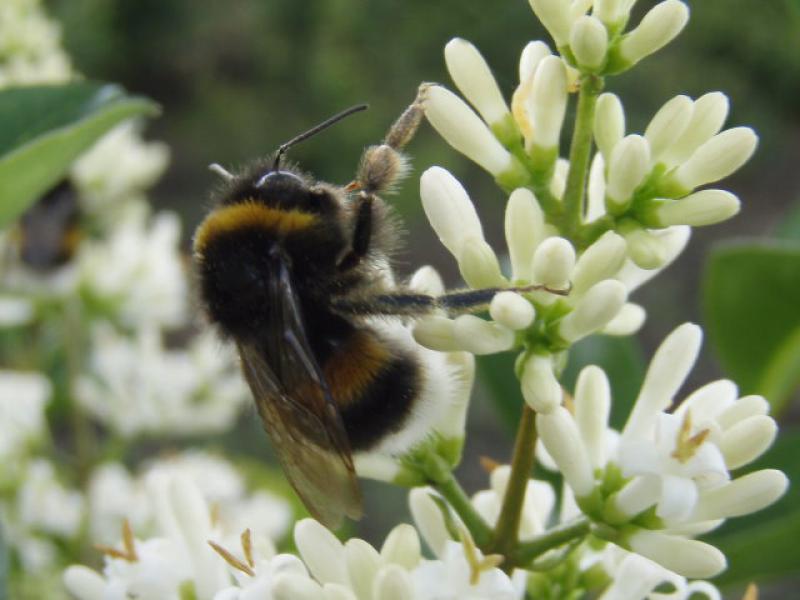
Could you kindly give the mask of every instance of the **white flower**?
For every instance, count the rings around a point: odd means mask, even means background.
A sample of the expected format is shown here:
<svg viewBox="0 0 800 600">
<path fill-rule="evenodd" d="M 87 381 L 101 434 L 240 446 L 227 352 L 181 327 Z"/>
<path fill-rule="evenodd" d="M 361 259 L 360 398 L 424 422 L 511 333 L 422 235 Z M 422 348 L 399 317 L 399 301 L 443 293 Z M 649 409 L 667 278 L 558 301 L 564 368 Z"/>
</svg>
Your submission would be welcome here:
<svg viewBox="0 0 800 600">
<path fill-rule="evenodd" d="M 120 334 L 107 324 L 98 324 L 93 331 L 89 373 L 80 377 L 74 389 L 78 401 L 97 418 L 125 436 L 133 436 L 144 432 L 186 434 L 221 431 L 230 427 L 247 398 L 246 388 L 235 368 L 233 351 L 220 343 L 210 331 L 192 339 L 187 350 L 166 350 L 161 339 L 161 333 L 149 326 L 142 326 L 134 340 Z"/>
<path fill-rule="evenodd" d="M 72 179 L 81 194 L 80 198 L 84 208 L 89 212 L 113 211 L 117 213 L 124 200 L 135 197 L 154 184 L 164 171 L 168 163 L 169 153 L 167 146 L 161 142 L 144 142 L 141 137 L 141 123 L 128 120 L 107 133 L 76 161 L 71 170 Z"/>
<path fill-rule="evenodd" d="M 51 386 L 49 380 L 40 374 L 0 370 L 0 461 L 4 463 L 2 481 L 16 470 L 12 468 L 16 460 L 21 458 L 26 446 L 38 439 L 44 434 L 44 410 L 51 394 Z"/>
<path fill-rule="evenodd" d="M 164 212 L 157 215 L 150 222 L 145 204 L 129 204 L 125 213 L 116 222 L 107 239 L 81 244 L 76 258 L 80 276 L 80 283 L 85 293 L 98 303 L 110 310 L 127 326 L 135 326 L 142 323 L 178 326 L 184 324 L 187 314 L 187 284 L 185 272 L 178 249 L 181 228 L 176 214 Z"/>
<path fill-rule="evenodd" d="M 48 461 L 41 459 L 35 461 L 28 466 L 26 473 L 26 479 L 18 491 L 16 501 L 19 521 L 27 528 L 39 530 L 63 538 L 70 538 L 75 535 L 83 517 L 84 499 L 80 492 L 65 488 L 56 478 L 54 466 Z"/>
<path fill-rule="evenodd" d="M 245 529 L 250 529 L 256 537 L 276 541 L 282 539 L 289 529 L 293 511 L 286 500 L 265 490 L 249 493 L 242 477 L 231 464 L 219 457 L 198 451 L 191 451 L 149 462 L 140 473 L 134 477 L 119 463 L 105 463 L 93 471 L 88 494 L 90 527 L 93 540 L 108 545 L 117 539 L 123 521 L 127 520 L 138 534 L 152 535 L 159 534 L 157 519 L 158 506 L 156 501 L 163 495 L 161 491 L 175 478 L 184 478 L 196 486 L 205 501 L 214 507 L 215 529 L 225 541 L 232 536 L 237 536 Z"/>
<path fill-rule="evenodd" d="M 22 2 L 4 2 L 0 8 L 0 88 L 41 83 L 58 83 L 66 81 L 72 77 L 72 69 L 68 57 L 60 46 L 61 33 L 58 24 L 48 19 L 37 0 Z"/>
</svg>

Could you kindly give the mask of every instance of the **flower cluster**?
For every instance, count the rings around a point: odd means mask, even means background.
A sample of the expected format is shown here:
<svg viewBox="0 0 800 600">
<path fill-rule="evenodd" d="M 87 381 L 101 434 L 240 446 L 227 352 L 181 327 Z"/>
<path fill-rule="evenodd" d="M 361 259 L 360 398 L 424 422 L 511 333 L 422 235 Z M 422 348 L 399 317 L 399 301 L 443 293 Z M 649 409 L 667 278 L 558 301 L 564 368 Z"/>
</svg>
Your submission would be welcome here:
<svg viewBox="0 0 800 600">
<path fill-rule="evenodd" d="M 420 539 L 413 526 L 401 524 L 392 529 L 379 551 L 361 539 L 353 538 L 343 544 L 329 531 L 311 518 L 296 522 L 293 539 L 300 556 L 277 552 L 273 537 L 246 527 L 238 534 L 221 523 L 195 482 L 187 479 L 184 470 L 159 479 L 160 485 L 151 486 L 157 528 L 152 537 L 137 540 L 126 521 L 119 545 L 105 547 L 105 564 L 102 574 L 83 566 L 71 566 L 64 574 L 67 589 L 80 600 L 133 596 L 166 599 L 190 597 L 219 600 L 246 600 L 260 598 L 303 600 L 354 600 L 406 598 L 452 600 L 466 598 L 502 600 L 512 600 L 520 596 L 512 581 L 473 545 L 450 541 L 436 548 L 436 559 L 428 560 L 422 556 Z M 252 523 L 260 522 L 256 515 L 250 514 Z"/>
</svg>

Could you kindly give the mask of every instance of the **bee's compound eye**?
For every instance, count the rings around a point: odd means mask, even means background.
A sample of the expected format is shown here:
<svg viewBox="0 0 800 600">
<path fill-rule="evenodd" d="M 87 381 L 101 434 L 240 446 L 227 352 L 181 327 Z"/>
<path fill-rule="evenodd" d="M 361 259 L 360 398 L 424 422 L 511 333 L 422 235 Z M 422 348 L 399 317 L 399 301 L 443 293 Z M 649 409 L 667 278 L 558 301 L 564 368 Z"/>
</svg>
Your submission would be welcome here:
<svg viewBox="0 0 800 600">
<path fill-rule="evenodd" d="M 287 181 L 285 180 L 302 183 L 302 179 L 295 174 L 289 171 L 269 171 L 256 182 L 255 187 L 263 187 L 269 184 L 282 183 Z"/>
</svg>

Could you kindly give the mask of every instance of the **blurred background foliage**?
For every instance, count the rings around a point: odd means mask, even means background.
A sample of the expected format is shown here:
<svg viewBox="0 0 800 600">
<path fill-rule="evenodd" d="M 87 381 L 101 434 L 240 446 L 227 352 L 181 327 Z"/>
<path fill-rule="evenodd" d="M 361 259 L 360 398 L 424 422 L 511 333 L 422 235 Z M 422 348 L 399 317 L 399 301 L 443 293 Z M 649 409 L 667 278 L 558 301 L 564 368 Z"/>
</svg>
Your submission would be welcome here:
<svg viewBox="0 0 800 600">
<path fill-rule="evenodd" d="M 454 36 L 466 37 L 482 50 L 508 97 L 516 85 L 518 53 L 530 39 L 549 39 L 523 0 L 468 2 L 461 0 L 243 0 L 223 3 L 210 0 L 50 0 L 48 6 L 63 25 L 64 42 L 78 69 L 92 78 L 119 82 L 132 91 L 160 102 L 165 114 L 148 128 L 152 138 L 166 141 L 173 150 L 173 163 L 152 197 L 156 207 L 175 209 L 183 216 L 185 244 L 208 206 L 208 190 L 216 182 L 205 166 L 214 161 L 232 168 L 272 151 L 281 143 L 342 108 L 367 101 L 372 109 L 291 150 L 291 158 L 319 178 L 344 185 L 352 178 L 362 147 L 378 141 L 424 80 L 449 83 L 442 55 L 443 45 Z M 649 319 L 637 341 L 592 339 L 575 351 L 569 371 L 573 378 L 580 364 L 601 361 L 611 373 L 618 402 L 632 401 L 644 370 L 646 354 L 679 323 L 692 319 L 710 328 L 710 338 L 686 389 L 720 376 L 738 377 L 737 366 L 775 348 L 761 348 L 761 318 L 794 331 L 800 320 L 796 302 L 782 290 L 800 291 L 800 175 L 800 4 L 795 0 L 688 0 L 693 18 L 678 40 L 631 71 L 607 83 L 625 104 L 629 131 L 641 131 L 657 109 L 671 96 L 722 90 L 732 99 L 728 126 L 750 124 L 762 138 L 756 156 L 725 185 L 742 199 L 742 214 L 721 226 L 699 229 L 678 262 L 633 298 L 648 309 Z M 441 271 L 450 285 L 459 284 L 455 267 L 423 219 L 418 198 L 418 175 L 434 163 L 452 170 L 470 192 L 485 223 L 489 240 L 501 245 L 504 200 L 489 176 L 445 145 L 426 125 L 409 147 L 415 169 L 391 201 L 404 218 L 412 244 L 397 258 L 401 275 L 427 262 Z M 486 482 L 475 458 L 483 454 L 504 462 L 510 453 L 510 431 L 522 401 L 503 356 L 484 360 L 462 477 L 468 490 Z M 738 538 L 732 549 L 732 565 L 750 564 L 746 549 L 772 547 L 786 558 L 775 574 L 798 573 L 794 550 L 782 545 L 800 533 L 797 492 L 793 491 L 769 512 L 737 525 L 755 527 L 761 537 Z M 763 462 L 783 468 L 791 477 L 798 474 L 797 402 L 799 335 L 790 345 L 778 386 L 782 391 L 783 437 Z M 749 257 L 750 267 L 723 254 L 756 244 L 773 253 L 778 236 L 793 255 L 778 282 L 757 277 L 774 262 Z M 257 457 L 266 444 L 254 419 L 245 418 L 242 428 L 223 441 Z M 405 510 L 404 493 L 373 485 L 387 516 Z M 755 563 L 728 576 L 736 584 L 767 569 Z M 376 508 L 363 523 L 381 537 L 386 528 Z M 746 392 L 758 388 L 758 374 L 748 373 L 740 380 Z M 737 356 L 713 351 L 713 340 L 724 340 Z M 656 2 L 640 0 L 636 6 L 633 22 Z M 786 515 L 780 544 L 768 536 Z M 707 269 L 722 283 L 701 283 Z M 716 241 L 734 239 L 727 249 L 713 250 Z M 774 293 L 768 309 L 760 300 Z M 500 402 L 501 412 L 492 408 L 492 397 Z M 620 405 L 614 415 L 628 413 Z"/>
</svg>

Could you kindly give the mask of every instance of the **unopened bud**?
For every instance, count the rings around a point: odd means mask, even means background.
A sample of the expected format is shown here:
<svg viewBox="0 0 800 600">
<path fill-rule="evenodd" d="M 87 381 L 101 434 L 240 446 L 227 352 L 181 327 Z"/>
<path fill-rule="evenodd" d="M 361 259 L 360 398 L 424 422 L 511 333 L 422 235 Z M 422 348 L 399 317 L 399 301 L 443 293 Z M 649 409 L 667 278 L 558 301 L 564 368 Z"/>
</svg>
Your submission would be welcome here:
<svg viewBox="0 0 800 600">
<path fill-rule="evenodd" d="M 488 322 L 473 315 L 462 315 L 455 319 L 454 332 L 456 340 L 461 348 L 475 355 L 483 355 L 506 351 L 513 346 L 515 338 L 513 331 L 498 323 Z"/>
<path fill-rule="evenodd" d="M 459 269 L 464 280 L 471 288 L 503 287 L 508 284 L 507 280 L 503 277 L 496 254 L 489 244 L 481 238 L 471 238 L 464 241 L 461 251 L 458 256 Z"/>
<path fill-rule="evenodd" d="M 571 243 L 562 237 L 552 237 L 543 241 L 536 249 L 533 259 L 533 280 L 537 283 L 543 284 L 555 288 L 566 287 L 569 283 L 575 264 L 575 251 Z"/>
<path fill-rule="evenodd" d="M 504 291 L 495 295 L 490 305 L 490 315 L 492 319 L 511 330 L 520 330 L 525 329 L 530 326 L 534 319 L 535 315 L 535 310 L 531 303 L 519 294 L 509 291 Z"/>
<path fill-rule="evenodd" d="M 618 142 L 623 139 L 625 132 L 625 117 L 622 105 L 618 97 L 611 93 L 603 93 L 598 97 L 594 122 L 594 134 L 596 143 L 606 162 L 610 160 L 612 152 Z"/>
<path fill-rule="evenodd" d="M 460 38 L 454 38 L 445 47 L 445 61 L 451 77 L 460 91 L 472 104 L 490 126 L 501 121 L 509 115 L 508 107 L 486 61 L 476 47 L 469 42 Z"/>
<path fill-rule="evenodd" d="M 608 35 L 605 27 L 597 18 L 590 16 L 582 16 L 574 22 L 570 35 L 570 46 L 579 65 L 591 70 L 598 69 L 604 63 L 608 46 Z"/>
<path fill-rule="evenodd" d="M 650 148 L 646 139 L 638 135 L 629 135 L 621 140 L 615 147 L 612 153 L 608 169 L 608 178 L 606 190 L 606 201 L 608 211 L 613 214 L 619 214 L 625 210 L 630 203 L 634 191 L 643 181 L 650 170 Z"/>
<path fill-rule="evenodd" d="M 432 86 L 428 89 L 424 102 L 425 115 L 436 130 L 451 146 L 496 176 L 519 168 L 510 153 L 504 148 L 477 114 L 455 94 L 440 86 Z"/>
<path fill-rule="evenodd" d="M 660 49 L 674 39 L 683 29 L 689 19 L 689 11 L 686 5 L 678 0 L 665 0 L 653 8 L 647 13 L 638 26 L 622 38 L 619 47 L 619 51 L 623 60 L 632 65 Z"/>
</svg>

